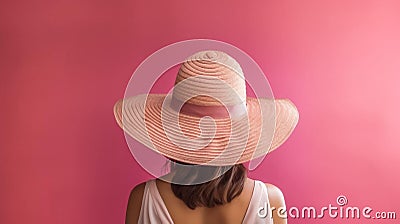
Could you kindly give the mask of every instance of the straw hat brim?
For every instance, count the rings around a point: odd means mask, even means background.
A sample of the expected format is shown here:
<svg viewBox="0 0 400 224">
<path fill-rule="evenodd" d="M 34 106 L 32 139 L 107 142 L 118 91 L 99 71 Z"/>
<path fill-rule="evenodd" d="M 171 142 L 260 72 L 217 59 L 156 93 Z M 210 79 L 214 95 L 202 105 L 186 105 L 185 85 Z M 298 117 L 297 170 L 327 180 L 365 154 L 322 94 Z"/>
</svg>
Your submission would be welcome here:
<svg viewBox="0 0 400 224">
<path fill-rule="evenodd" d="M 119 100 L 114 107 L 114 115 L 119 126 L 130 136 L 151 149 L 169 158 L 190 164 L 227 165 L 239 164 L 264 155 L 274 150 L 284 143 L 293 131 L 298 122 L 299 114 L 295 105 L 288 99 L 277 99 L 257 98 L 247 97 L 247 114 L 238 119 L 232 118 L 215 118 L 212 123 L 201 124 L 201 118 L 181 113 L 163 104 L 167 94 L 143 94 Z"/>
</svg>

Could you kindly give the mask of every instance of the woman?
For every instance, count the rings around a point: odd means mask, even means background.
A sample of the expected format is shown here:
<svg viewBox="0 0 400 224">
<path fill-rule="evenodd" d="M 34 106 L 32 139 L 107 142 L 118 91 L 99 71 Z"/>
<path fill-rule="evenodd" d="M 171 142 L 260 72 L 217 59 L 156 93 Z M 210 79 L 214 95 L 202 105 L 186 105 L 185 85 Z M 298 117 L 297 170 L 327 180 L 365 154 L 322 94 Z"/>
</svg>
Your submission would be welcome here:
<svg viewBox="0 0 400 224">
<path fill-rule="evenodd" d="M 126 224 L 139 223 L 211 224 L 240 223 L 286 223 L 286 219 L 282 216 L 285 206 L 283 194 L 276 186 L 247 178 L 247 171 L 243 163 L 263 155 L 279 147 L 289 136 L 298 122 L 298 112 L 295 106 L 290 100 L 284 99 L 276 100 L 247 97 L 244 76 L 239 64 L 227 54 L 219 51 L 203 51 L 195 54 L 182 64 L 177 76 L 173 91 L 171 95 L 150 94 L 131 97 L 117 102 L 114 111 L 117 122 L 129 135 L 150 148 L 170 159 L 170 173 L 164 176 L 138 185 L 131 192 L 126 213 Z"/>
</svg>

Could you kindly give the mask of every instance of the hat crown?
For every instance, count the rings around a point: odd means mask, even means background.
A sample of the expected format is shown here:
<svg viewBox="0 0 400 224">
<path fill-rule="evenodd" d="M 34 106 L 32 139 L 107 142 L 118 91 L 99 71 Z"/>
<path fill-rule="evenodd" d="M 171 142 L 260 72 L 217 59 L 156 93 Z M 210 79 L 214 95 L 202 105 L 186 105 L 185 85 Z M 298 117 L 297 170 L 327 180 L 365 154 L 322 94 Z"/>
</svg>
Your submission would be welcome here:
<svg viewBox="0 0 400 224">
<path fill-rule="evenodd" d="M 205 106 L 226 105 L 236 105 L 242 103 L 246 100 L 246 88 L 244 76 L 242 69 L 238 62 L 228 54 L 220 51 L 212 51 L 211 50 L 198 52 L 188 58 L 181 66 L 177 75 L 173 92 L 173 97 L 179 101 L 191 104 Z"/>
</svg>

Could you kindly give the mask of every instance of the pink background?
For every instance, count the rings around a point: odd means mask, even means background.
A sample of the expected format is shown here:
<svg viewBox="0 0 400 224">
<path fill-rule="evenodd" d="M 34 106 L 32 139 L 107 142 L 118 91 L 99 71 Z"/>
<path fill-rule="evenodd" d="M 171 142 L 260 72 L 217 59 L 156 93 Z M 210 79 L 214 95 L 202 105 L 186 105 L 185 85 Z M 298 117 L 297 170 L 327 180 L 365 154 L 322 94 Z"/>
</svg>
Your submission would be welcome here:
<svg viewBox="0 0 400 224">
<path fill-rule="evenodd" d="M 99 223 L 123 223 L 127 198 L 131 187 L 150 178 L 133 159 L 125 142 L 123 134 L 114 121 L 112 107 L 115 101 L 123 96 L 124 89 L 132 73 L 142 60 L 158 49 L 176 41 L 194 38 L 209 38 L 228 42 L 242 49 L 255 59 L 267 75 L 276 96 L 291 98 L 300 111 L 300 123 L 291 138 L 277 151 L 269 155 L 263 163 L 251 176 L 279 186 L 285 194 L 287 206 L 321 206 L 336 205 L 336 196 L 346 195 L 351 206 L 370 206 L 376 211 L 396 211 L 400 215 L 399 169 L 400 95 L 400 3 L 396 1 L 252 1 L 242 1 L 201 1 L 190 3 L 186 1 L 66 1 L 18 1 L 4 0 L 0 7 L 0 123 L 0 223 L 72 223 L 76 224 Z M 292 223 L 360 223 L 360 220 L 326 219 L 324 220 L 288 220 Z M 362 223 L 397 223 L 392 221 L 361 220 Z"/>
</svg>

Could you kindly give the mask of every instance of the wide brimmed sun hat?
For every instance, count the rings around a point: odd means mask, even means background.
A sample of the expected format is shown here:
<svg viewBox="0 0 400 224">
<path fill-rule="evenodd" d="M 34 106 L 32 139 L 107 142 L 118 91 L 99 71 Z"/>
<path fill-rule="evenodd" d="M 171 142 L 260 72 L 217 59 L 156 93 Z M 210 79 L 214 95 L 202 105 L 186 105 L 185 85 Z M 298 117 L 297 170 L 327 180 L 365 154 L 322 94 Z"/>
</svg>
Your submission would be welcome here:
<svg viewBox="0 0 400 224">
<path fill-rule="evenodd" d="M 130 136 L 151 149 L 171 159 L 186 163 L 218 166 L 239 164 L 264 155 L 274 150 L 284 143 L 294 129 L 299 119 L 299 114 L 294 104 L 288 99 L 255 98 L 246 96 L 246 83 L 243 72 L 238 62 L 226 53 L 219 51 L 201 51 L 188 58 L 181 66 L 176 78 L 175 85 L 171 94 L 143 94 L 125 98 L 118 101 L 114 107 L 114 115 L 119 126 Z"/>
</svg>

